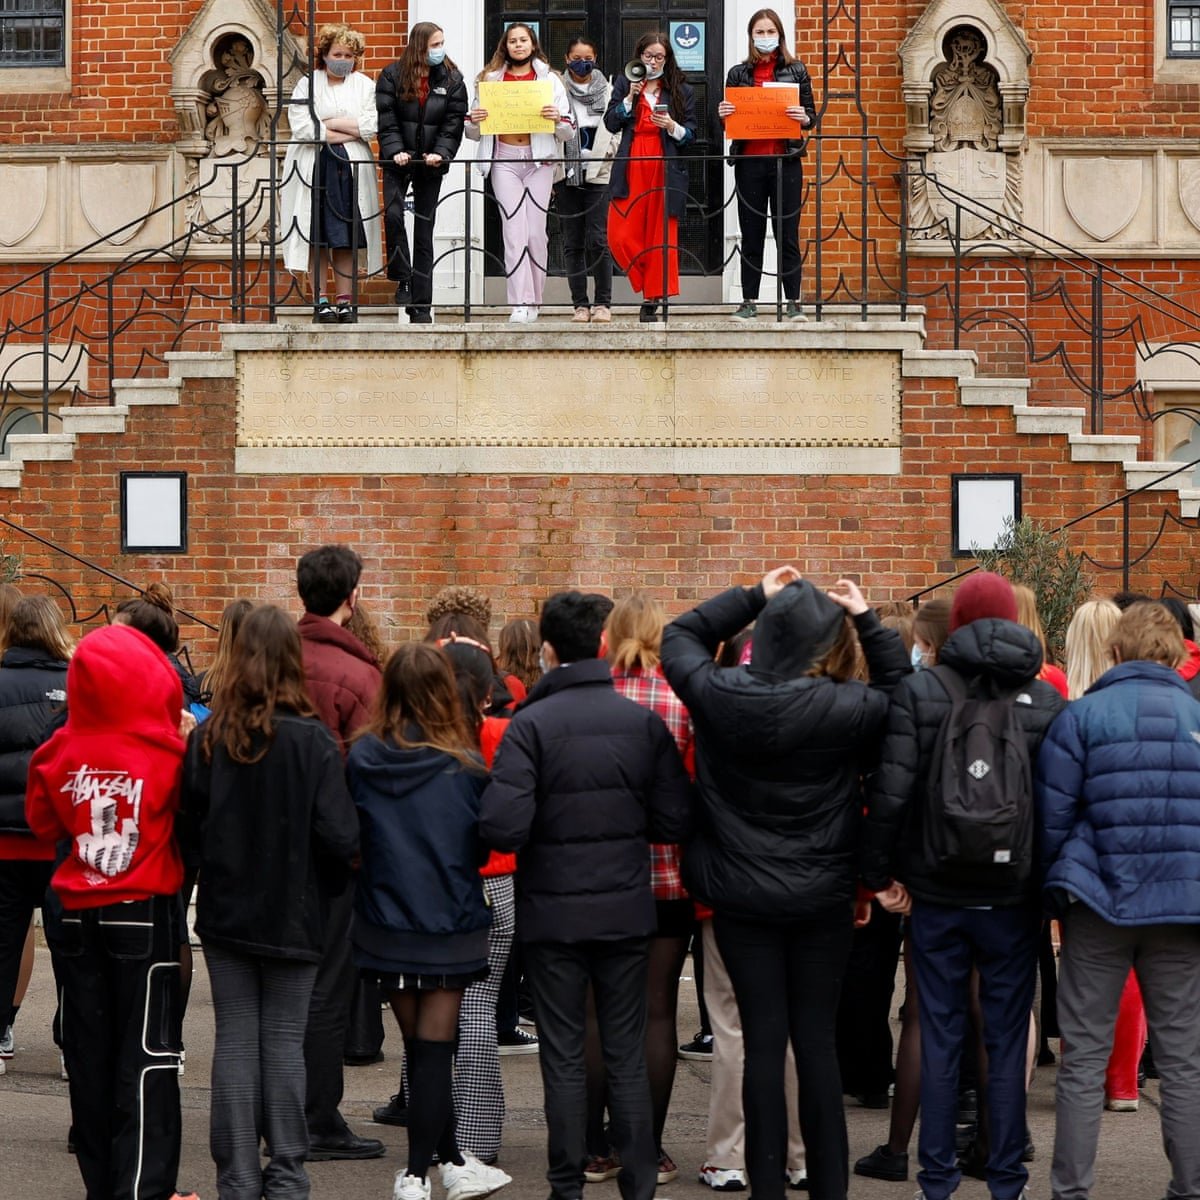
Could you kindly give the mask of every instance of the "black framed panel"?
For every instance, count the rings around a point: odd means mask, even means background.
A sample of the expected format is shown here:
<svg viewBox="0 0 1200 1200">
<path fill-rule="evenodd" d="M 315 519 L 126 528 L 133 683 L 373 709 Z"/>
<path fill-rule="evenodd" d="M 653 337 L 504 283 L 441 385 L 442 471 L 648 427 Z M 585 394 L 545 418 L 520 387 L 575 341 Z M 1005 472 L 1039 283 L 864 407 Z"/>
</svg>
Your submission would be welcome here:
<svg viewBox="0 0 1200 1200">
<path fill-rule="evenodd" d="M 187 549 L 187 472 L 121 472 L 120 477 L 120 529 L 122 553 L 185 553 Z"/>
<path fill-rule="evenodd" d="M 992 550 L 1006 530 L 1021 519 L 1021 494 L 1022 476 L 1018 473 L 960 473 L 951 475 L 951 497 L 952 553 L 954 557 L 972 557 L 974 548 Z"/>
</svg>

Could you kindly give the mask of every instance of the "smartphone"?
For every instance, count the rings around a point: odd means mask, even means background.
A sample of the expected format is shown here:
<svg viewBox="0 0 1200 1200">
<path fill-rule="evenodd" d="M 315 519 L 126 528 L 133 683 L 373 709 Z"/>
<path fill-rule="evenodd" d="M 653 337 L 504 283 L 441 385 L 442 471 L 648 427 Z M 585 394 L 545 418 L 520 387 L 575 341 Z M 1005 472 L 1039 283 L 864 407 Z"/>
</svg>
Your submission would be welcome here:
<svg viewBox="0 0 1200 1200">
<path fill-rule="evenodd" d="M 670 111 L 668 103 L 656 103 L 654 106 L 654 112 L 657 114 L 666 115 Z"/>
</svg>

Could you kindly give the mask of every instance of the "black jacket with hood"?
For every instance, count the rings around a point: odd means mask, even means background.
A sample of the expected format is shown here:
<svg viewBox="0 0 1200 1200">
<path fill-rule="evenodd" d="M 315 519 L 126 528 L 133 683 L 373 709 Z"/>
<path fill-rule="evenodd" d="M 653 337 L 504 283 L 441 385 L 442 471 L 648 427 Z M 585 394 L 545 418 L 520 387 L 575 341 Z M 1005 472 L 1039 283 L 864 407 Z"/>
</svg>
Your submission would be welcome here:
<svg viewBox="0 0 1200 1200">
<path fill-rule="evenodd" d="M 461 72 L 442 63 L 429 68 L 429 93 L 423 106 L 417 98 L 407 99 L 401 93 L 401 64 L 397 60 L 382 71 L 376 84 L 376 105 L 378 113 L 378 136 L 380 157 L 386 169 L 397 170 L 391 160 L 398 153 L 406 152 L 419 161 L 415 165 L 425 168 L 420 157 L 427 154 L 439 154 L 444 161 L 436 170 L 445 175 L 461 145 L 468 106 L 467 88 Z"/>
<path fill-rule="evenodd" d="M 6 651 L 0 664 L 0 834 L 20 833 L 32 836 L 25 817 L 26 782 L 31 756 L 44 738 L 54 715 L 65 706 L 68 662 L 55 660 L 43 650 L 12 646 Z"/>
<path fill-rule="evenodd" d="M 949 695 L 936 674 L 924 670 L 905 680 L 893 695 L 879 767 L 872 778 L 868 816 L 864 832 L 862 875 L 866 887 L 879 891 L 895 877 L 919 900 L 956 907 L 1013 906 L 1036 899 L 1040 884 L 1036 871 L 1026 885 L 1016 888 L 988 885 L 969 888 L 942 878 L 935 864 L 925 859 L 922 831 L 935 744 L 952 706 Z M 955 670 L 967 681 L 976 678 L 991 680 L 999 690 L 1018 690 L 1014 700 L 1020 724 L 1027 738 L 1031 762 L 1036 764 L 1038 747 L 1051 722 L 1065 702 L 1053 686 L 1036 678 L 1044 658 L 1036 635 L 1016 622 L 985 617 L 960 627 L 944 643 L 937 662 Z"/>
<path fill-rule="evenodd" d="M 855 892 L 859 823 L 863 806 L 862 775 L 875 761 L 888 707 L 888 690 L 911 669 L 901 640 L 869 611 L 854 619 L 870 672 L 871 685 L 805 674 L 836 643 L 845 611 L 806 581 L 788 585 L 767 604 L 761 585 L 724 592 L 668 625 L 662 643 L 663 670 L 695 724 L 697 781 L 700 798 L 696 834 L 684 853 L 684 880 L 689 892 L 721 913 L 745 919 L 781 921 L 818 917 L 848 909 Z M 751 664 L 722 669 L 713 662 L 717 647 L 756 619 Z"/>
</svg>

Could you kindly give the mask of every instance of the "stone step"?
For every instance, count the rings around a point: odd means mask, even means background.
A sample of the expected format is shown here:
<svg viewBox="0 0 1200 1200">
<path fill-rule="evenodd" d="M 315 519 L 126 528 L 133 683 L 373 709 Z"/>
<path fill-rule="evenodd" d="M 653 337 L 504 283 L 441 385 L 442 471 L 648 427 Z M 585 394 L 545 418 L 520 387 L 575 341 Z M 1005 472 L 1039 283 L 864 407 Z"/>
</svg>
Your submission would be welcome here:
<svg viewBox="0 0 1200 1200">
<path fill-rule="evenodd" d="M 58 415 L 61 419 L 63 432 L 73 436 L 80 434 L 123 433 L 129 413 L 129 407 L 121 405 L 103 406 L 64 407 L 58 410 Z"/>
<path fill-rule="evenodd" d="M 1085 408 L 1036 406 L 1014 406 L 1013 412 L 1016 417 L 1016 428 L 1019 433 L 1069 435 L 1081 433 L 1086 412 Z"/>
<path fill-rule="evenodd" d="M 1023 409 L 1029 412 L 1028 399 L 1030 380 L 1026 378 L 1005 379 L 1001 378 L 960 378 L 959 386 L 961 403 L 966 406 L 996 405 L 1010 407 L 1015 411 Z"/>
<path fill-rule="evenodd" d="M 961 384 L 969 380 L 973 380 L 977 369 L 978 359 L 975 351 L 953 350 L 933 350 L 917 349 L 904 352 L 902 364 L 902 377 L 958 378 Z"/>
<path fill-rule="evenodd" d="M 1079 434 L 1070 434 L 1071 454 L 1074 461 L 1093 461 L 1124 462 L 1128 460 L 1131 453 L 1136 454 L 1142 440 L 1135 436 L 1103 435 Z"/>
<path fill-rule="evenodd" d="M 8 460 L 0 460 L 0 488 L 15 489 L 20 487 L 22 473 L 21 464 L 12 462 Z"/>
<path fill-rule="evenodd" d="M 1179 470 L 1182 465 L 1179 461 L 1152 462 L 1133 460 L 1126 460 L 1124 466 L 1127 487 L 1132 490 L 1143 488 L 1156 491 L 1167 491 L 1183 489 L 1191 489 L 1193 480 L 1190 472 Z"/>
<path fill-rule="evenodd" d="M 1180 503 L 1180 516 L 1186 519 L 1193 519 L 1200 518 L 1200 488 L 1188 487 L 1181 487 L 1179 491 Z"/>
<path fill-rule="evenodd" d="M 73 435 L 66 433 L 55 433 L 51 434 L 14 434 L 9 436 L 6 443 L 9 451 L 9 461 L 19 467 L 23 462 L 38 461 L 70 461 L 74 455 L 75 440 Z"/>
<path fill-rule="evenodd" d="M 119 405 L 161 405 L 176 406 L 180 403 L 179 394 L 181 379 L 177 376 L 172 375 L 167 377 L 145 379 L 135 378 L 113 380 L 113 394 L 114 402 Z"/>
<path fill-rule="evenodd" d="M 236 368 L 234 355 L 228 351 L 219 352 L 167 352 L 164 356 L 171 369 L 171 377 L 188 378 L 235 378 Z"/>
</svg>

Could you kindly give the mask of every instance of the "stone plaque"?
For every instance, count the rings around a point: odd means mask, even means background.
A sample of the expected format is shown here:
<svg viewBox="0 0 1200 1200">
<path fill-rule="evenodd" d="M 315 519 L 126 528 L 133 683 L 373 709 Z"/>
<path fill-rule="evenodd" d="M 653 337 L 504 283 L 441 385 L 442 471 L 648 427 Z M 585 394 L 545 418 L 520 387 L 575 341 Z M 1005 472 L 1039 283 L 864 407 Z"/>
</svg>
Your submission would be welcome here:
<svg viewBox="0 0 1200 1200">
<path fill-rule="evenodd" d="M 618 473 L 631 470 L 783 471 L 799 474 L 895 473 L 900 467 L 900 357 L 897 352 L 801 349 L 739 351 L 682 348 L 540 352 L 518 349 L 371 351 L 335 355 L 314 350 L 241 351 L 238 355 L 238 458 L 247 470 L 402 473 L 477 469 L 487 447 L 509 447 L 506 470 L 562 469 Z M 321 448 L 319 458 L 289 452 Z M 550 457 L 537 449 L 550 447 L 560 452 Z M 368 447 L 371 454 L 343 452 Z"/>
</svg>

